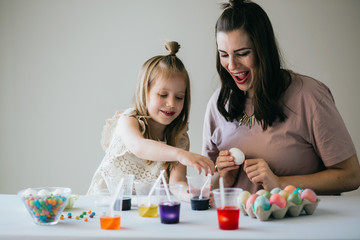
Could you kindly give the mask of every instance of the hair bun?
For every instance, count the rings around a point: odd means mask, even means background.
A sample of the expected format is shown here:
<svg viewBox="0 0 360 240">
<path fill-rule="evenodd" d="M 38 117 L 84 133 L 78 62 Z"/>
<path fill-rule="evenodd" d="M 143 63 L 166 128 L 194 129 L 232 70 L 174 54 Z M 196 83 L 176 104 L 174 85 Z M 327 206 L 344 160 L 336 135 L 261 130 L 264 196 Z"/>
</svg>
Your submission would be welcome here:
<svg viewBox="0 0 360 240">
<path fill-rule="evenodd" d="M 174 55 L 174 57 L 180 48 L 180 45 L 177 43 L 179 42 L 173 41 L 169 42 L 167 42 L 165 46 L 166 50 L 168 50 L 169 54 L 167 55 Z"/>
<path fill-rule="evenodd" d="M 235 7 L 240 7 L 242 5 L 247 2 L 250 2 L 246 0 L 229 0 L 229 3 L 230 7 L 237 8 Z"/>
</svg>

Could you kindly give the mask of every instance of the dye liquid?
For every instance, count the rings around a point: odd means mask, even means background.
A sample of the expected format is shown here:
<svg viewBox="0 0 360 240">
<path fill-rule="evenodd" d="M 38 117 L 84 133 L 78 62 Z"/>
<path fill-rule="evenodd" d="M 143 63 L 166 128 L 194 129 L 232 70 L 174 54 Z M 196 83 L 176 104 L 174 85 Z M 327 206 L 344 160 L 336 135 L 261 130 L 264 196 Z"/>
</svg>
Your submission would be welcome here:
<svg viewBox="0 0 360 240">
<path fill-rule="evenodd" d="M 202 197 L 202 199 L 199 199 L 199 196 L 196 196 L 191 198 L 191 206 L 192 210 L 205 210 L 209 209 L 209 198 Z"/>
<path fill-rule="evenodd" d="M 114 207 L 115 212 L 116 211 L 120 211 L 120 206 L 122 206 L 121 209 L 122 211 L 126 211 L 131 209 L 131 198 L 129 197 L 123 197 L 122 201 L 122 205 L 120 204 L 120 200 L 118 200 L 120 199 L 116 200 Z"/>
<path fill-rule="evenodd" d="M 120 229 L 120 216 L 116 216 L 112 217 L 108 216 L 102 216 L 101 215 L 100 220 L 101 229 L 110 230 L 116 230 Z"/>
<path fill-rule="evenodd" d="M 168 224 L 172 224 L 179 223 L 180 213 L 180 203 L 178 202 L 161 202 L 159 205 L 161 223 Z"/>
<path fill-rule="evenodd" d="M 131 198 L 129 197 L 123 197 L 122 204 L 122 211 L 126 211 L 131 209 Z"/>
<path fill-rule="evenodd" d="M 146 205 L 142 205 L 138 207 L 139 215 L 142 217 L 157 217 L 158 215 L 158 206 L 154 204 L 149 205 L 151 206 Z"/>
<path fill-rule="evenodd" d="M 234 206 L 226 206 L 223 208 L 219 207 L 218 209 L 217 207 L 217 212 L 218 218 L 219 228 L 223 230 L 233 230 L 238 229 L 239 223 L 239 213 L 240 211 L 238 207 Z"/>
</svg>

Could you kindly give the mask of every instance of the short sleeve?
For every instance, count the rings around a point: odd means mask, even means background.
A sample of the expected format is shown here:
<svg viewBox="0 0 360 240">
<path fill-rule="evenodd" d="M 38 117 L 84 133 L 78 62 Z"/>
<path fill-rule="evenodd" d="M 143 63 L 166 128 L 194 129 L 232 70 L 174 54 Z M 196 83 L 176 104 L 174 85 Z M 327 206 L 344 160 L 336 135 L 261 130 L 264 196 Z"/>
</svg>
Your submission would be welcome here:
<svg viewBox="0 0 360 240">
<path fill-rule="evenodd" d="M 330 90 L 324 86 L 325 90 L 313 114 L 312 122 L 313 136 L 313 145 L 317 153 L 323 161 L 325 166 L 330 166 L 348 159 L 356 153 L 355 148 L 350 135 L 341 116 L 336 107 Z"/>
<path fill-rule="evenodd" d="M 203 128 L 202 156 L 203 155 L 209 158 L 213 161 L 215 162 L 217 157 L 219 153 L 219 150 L 216 145 L 213 141 L 212 138 L 215 130 L 217 126 L 218 117 L 216 104 L 220 89 L 217 89 L 213 94 L 208 102 L 205 114 Z"/>
</svg>

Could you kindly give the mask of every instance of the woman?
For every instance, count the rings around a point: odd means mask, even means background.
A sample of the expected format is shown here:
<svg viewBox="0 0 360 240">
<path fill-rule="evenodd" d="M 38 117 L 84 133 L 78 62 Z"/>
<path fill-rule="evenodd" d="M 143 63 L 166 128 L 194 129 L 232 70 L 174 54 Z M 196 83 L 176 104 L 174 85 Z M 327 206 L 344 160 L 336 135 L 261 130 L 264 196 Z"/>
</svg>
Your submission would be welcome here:
<svg viewBox="0 0 360 240">
<path fill-rule="evenodd" d="M 223 177 L 225 186 L 240 187 L 253 193 L 260 189 L 270 190 L 276 187 L 283 188 L 289 184 L 302 188 L 311 188 L 319 194 L 335 194 L 356 189 L 360 186 L 360 168 L 354 145 L 342 119 L 336 108 L 331 92 L 324 84 L 312 78 L 281 68 L 281 60 L 270 20 L 262 8 L 254 2 L 235 0 L 223 5 L 224 9 L 216 24 L 217 58 L 217 68 L 221 81 L 221 88 L 215 91 L 208 104 L 205 117 L 203 137 L 203 155 L 207 156 L 215 162 L 218 172 L 213 178 L 213 184 L 216 189 L 219 176 Z M 231 147 L 237 147 L 244 152 L 246 159 L 243 165 L 237 166 L 229 152 Z"/>
</svg>

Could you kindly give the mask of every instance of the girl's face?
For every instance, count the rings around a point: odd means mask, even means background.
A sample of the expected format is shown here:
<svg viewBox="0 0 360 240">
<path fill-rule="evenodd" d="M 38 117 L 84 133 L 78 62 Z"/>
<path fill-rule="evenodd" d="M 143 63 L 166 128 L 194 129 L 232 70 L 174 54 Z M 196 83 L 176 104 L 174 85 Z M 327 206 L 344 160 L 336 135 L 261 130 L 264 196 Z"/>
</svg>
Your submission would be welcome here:
<svg viewBox="0 0 360 240">
<path fill-rule="evenodd" d="M 254 75 L 256 64 L 256 58 L 251 41 L 250 40 L 247 33 L 244 30 L 240 29 L 229 32 L 217 32 L 217 43 L 220 60 L 221 64 L 230 74 L 240 90 L 244 91 L 248 91 L 249 98 L 253 96 L 253 87 Z"/>
<path fill-rule="evenodd" d="M 177 73 L 170 75 L 170 78 L 166 79 L 162 77 L 156 79 L 152 84 L 150 88 L 149 92 L 147 96 L 147 109 L 150 116 L 152 120 L 164 126 L 168 125 L 179 116 L 183 108 L 186 89 L 186 83 L 183 75 Z"/>
</svg>

